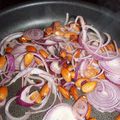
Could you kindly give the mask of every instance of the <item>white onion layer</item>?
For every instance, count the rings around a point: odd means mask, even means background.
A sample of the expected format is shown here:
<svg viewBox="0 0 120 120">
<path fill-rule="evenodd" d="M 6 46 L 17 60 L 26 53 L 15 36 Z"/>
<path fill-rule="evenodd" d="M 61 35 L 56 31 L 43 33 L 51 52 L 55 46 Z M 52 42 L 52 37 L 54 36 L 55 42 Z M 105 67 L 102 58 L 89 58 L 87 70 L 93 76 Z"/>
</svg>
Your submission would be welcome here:
<svg viewBox="0 0 120 120">
<path fill-rule="evenodd" d="M 50 110 L 49 110 L 45 116 L 44 116 L 43 120 L 76 120 L 72 110 L 72 107 L 67 104 L 63 103 L 62 103 L 60 104 L 59 104 L 55 106 Z"/>
</svg>

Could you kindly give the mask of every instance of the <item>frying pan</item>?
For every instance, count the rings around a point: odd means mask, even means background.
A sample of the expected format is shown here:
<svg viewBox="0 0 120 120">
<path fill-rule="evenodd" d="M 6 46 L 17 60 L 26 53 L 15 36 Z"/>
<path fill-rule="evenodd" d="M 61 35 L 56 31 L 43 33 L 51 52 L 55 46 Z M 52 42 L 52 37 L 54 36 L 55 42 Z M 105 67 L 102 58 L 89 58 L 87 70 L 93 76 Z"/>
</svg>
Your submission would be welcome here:
<svg viewBox="0 0 120 120">
<path fill-rule="evenodd" d="M 80 3 L 74 2 L 66 2 L 60 1 L 58 2 L 54 1 L 50 1 L 48 2 L 34 2 L 22 4 L 15 6 L 4 11 L 0 13 L 0 40 L 9 34 L 18 31 L 23 31 L 29 28 L 42 28 L 46 26 L 51 24 L 51 22 L 58 20 L 62 21 L 63 23 L 65 20 L 65 16 L 67 12 L 73 17 L 80 15 L 84 17 L 88 24 L 91 24 L 101 31 L 107 32 L 112 35 L 112 39 L 116 40 L 119 45 L 120 41 L 120 16 L 104 8 L 103 8 L 93 5 L 87 3 L 79 2 Z M 114 117 L 118 114 L 116 113 L 101 113 L 97 111 L 93 108 L 93 116 L 94 116 L 99 120 L 114 120 Z M 25 108 L 21 108 L 18 106 L 13 105 L 12 104 L 10 112 L 16 116 L 23 114 L 24 114 Z M 15 95 L 19 87 L 19 83 L 18 85 L 17 83 L 9 87 L 9 95 L 10 93 L 8 100 L 11 96 L 15 96 Z M 42 118 L 45 113 L 40 114 L 36 115 L 30 117 L 29 120 L 42 120 Z M 0 110 L 0 114 L 2 114 L 3 118 L 3 120 L 6 120 L 4 112 L 4 108 Z"/>
</svg>

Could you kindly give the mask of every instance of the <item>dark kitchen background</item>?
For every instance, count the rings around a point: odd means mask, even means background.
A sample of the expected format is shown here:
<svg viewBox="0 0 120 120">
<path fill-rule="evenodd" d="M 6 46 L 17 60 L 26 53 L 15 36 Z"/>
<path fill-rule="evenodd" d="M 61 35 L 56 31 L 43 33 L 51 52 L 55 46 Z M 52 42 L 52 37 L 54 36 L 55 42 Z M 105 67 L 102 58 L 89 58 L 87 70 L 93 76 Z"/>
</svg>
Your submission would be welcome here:
<svg viewBox="0 0 120 120">
<path fill-rule="evenodd" d="M 76 2 L 82 1 L 86 1 L 91 3 L 96 4 L 99 6 L 102 6 L 107 8 L 115 12 L 119 12 L 120 10 L 120 0 L 70 0 L 73 1 L 78 1 Z M 33 0 L 0 0 L 0 10 L 2 10 L 9 7 L 17 4 L 22 3 L 29 1 L 35 1 Z M 40 0 L 43 1 L 45 0 Z M 49 1 L 51 0 L 47 0 Z"/>
</svg>

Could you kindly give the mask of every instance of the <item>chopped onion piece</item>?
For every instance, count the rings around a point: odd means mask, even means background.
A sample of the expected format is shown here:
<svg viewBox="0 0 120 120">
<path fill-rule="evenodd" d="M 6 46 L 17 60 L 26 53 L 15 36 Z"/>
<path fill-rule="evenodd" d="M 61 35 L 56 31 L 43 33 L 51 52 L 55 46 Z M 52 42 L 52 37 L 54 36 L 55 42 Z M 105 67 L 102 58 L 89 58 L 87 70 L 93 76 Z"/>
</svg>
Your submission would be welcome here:
<svg viewBox="0 0 120 120">
<path fill-rule="evenodd" d="M 82 97 L 79 98 L 73 105 L 73 111 L 75 115 L 75 117 L 79 120 L 80 120 L 84 119 L 86 114 L 88 110 L 88 106 L 87 99 L 82 96 Z"/>
<path fill-rule="evenodd" d="M 39 29 L 28 29 L 30 30 L 25 31 L 23 35 L 33 40 L 38 40 L 42 38 L 43 36 L 43 31 Z"/>
<path fill-rule="evenodd" d="M 59 63 L 58 61 L 53 61 L 50 66 L 50 68 L 54 73 L 59 74 L 60 74 L 61 70 L 61 66 L 60 68 Z"/>
<path fill-rule="evenodd" d="M 107 72 L 113 73 L 119 75 L 120 75 L 120 57 L 118 57 L 114 59 L 109 61 L 99 61 L 99 64 L 101 68 L 102 68 Z"/>
<path fill-rule="evenodd" d="M 120 75 L 115 74 L 108 72 L 105 73 L 105 74 L 108 79 L 109 80 L 113 83 L 118 84 L 116 85 L 120 85 Z"/>
<path fill-rule="evenodd" d="M 106 80 L 101 80 L 103 81 L 99 81 L 97 85 L 97 86 L 94 91 L 88 94 L 87 93 L 88 102 L 98 110 L 98 111 L 103 112 L 114 112 L 116 107 L 120 104 L 120 96 L 118 95 L 120 92 L 120 91 L 119 87 L 118 87 Z"/>
<path fill-rule="evenodd" d="M 34 101 L 30 99 L 29 95 L 30 89 L 35 85 L 31 85 L 27 87 L 23 87 L 25 88 L 20 91 L 22 92 L 18 92 L 21 94 L 16 94 L 20 96 L 16 99 L 16 103 L 20 105 L 25 107 L 29 107 L 33 105 L 34 105 Z"/>
<path fill-rule="evenodd" d="M 20 37 L 23 35 L 23 32 L 16 32 L 18 33 L 14 33 L 9 35 L 3 39 L 0 43 L 0 54 L 3 55 L 4 54 L 4 50 L 6 46 L 10 41 Z"/>
<path fill-rule="evenodd" d="M 69 105 L 64 103 L 60 103 L 62 104 L 59 104 L 55 106 L 47 112 L 48 113 L 44 116 L 43 120 L 77 120 L 74 115 L 72 109 L 73 108 Z"/>
<path fill-rule="evenodd" d="M 6 99 L 2 101 L 0 101 L 0 108 L 5 105 L 6 101 Z"/>
</svg>

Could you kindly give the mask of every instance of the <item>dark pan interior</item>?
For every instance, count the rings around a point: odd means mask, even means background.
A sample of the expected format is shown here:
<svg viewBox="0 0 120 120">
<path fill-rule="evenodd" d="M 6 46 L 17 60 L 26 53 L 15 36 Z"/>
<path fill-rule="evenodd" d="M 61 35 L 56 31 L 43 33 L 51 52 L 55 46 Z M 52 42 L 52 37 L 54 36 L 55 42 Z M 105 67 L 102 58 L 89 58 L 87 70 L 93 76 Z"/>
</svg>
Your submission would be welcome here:
<svg viewBox="0 0 120 120">
<path fill-rule="evenodd" d="M 120 17 L 115 15 L 111 12 L 105 9 L 88 4 L 84 3 L 61 2 L 56 2 L 52 1 L 54 2 L 39 2 L 29 3 L 22 5 L 16 6 L 12 8 L 0 13 L 0 40 L 2 40 L 2 38 L 11 33 L 18 31 L 23 31 L 29 28 L 43 28 L 43 27 L 48 25 L 51 24 L 52 21 L 59 20 L 63 22 L 65 21 L 65 17 L 67 12 L 72 16 L 82 15 L 84 17 L 88 24 L 91 24 L 101 31 L 107 32 L 111 34 L 113 39 L 120 43 Z M 118 113 L 103 113 L 97 112 L 94 108 L 93 116 L 96 116 L 97 120 L 113 120 L 115 116 Z M 11 108 L 11 112 L 17 116 L 22 114 L 24 110 L 27 110 L 16 106 L 12 106 Z M 19 84 L 14 84 L 9 88 L 10 96 L 9 94 L 10 97 L 16 94 L 17 89 L 19 88 Z M 41 114 L 40 114 L 32 116 L 29 120 L 42 120 L 42 117 L 45 113 Z M 2 113 L 4 120 L 5 120 L 4 108 L 0 110 L 0 113 Z"/>
</svg>

